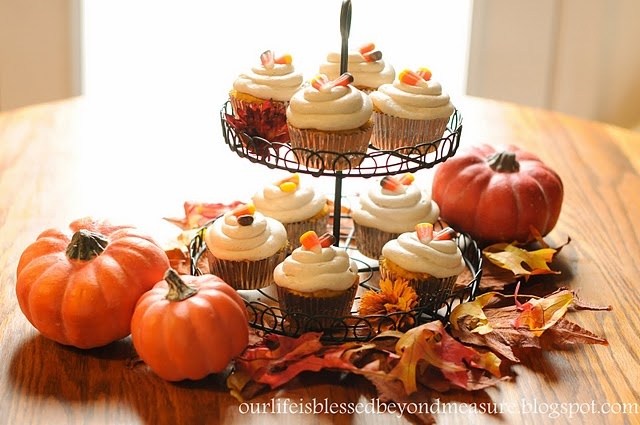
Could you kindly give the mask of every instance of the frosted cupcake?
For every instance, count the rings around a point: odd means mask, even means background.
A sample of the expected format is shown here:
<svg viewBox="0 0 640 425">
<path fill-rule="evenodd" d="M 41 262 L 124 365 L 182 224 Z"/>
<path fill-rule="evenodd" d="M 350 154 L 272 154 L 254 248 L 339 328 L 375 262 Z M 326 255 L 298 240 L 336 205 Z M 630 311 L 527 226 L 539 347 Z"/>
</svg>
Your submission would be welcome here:
<svg viewBox="0 0 640 425">
<path fill-rule="evenodd" d="M 254 66 L 249 70 L 237 76 L 229 93 L 229 97 L 235 119 L 234 124 L 250 136 L 259 136 L 273 142 L 285 143 L 289 141 L 289 136 L 286 124 L 286 109 L 293 94 L 303 86 L 303 78 L 302 73 L 296 71 L 290 54 L 276 56 L 273 51 L 267 50 L 260 56 L 261 64 Z"/>
<path fill-rule="evenodd" d="M 280 221 L 285 227 L 290 244 L 289 251 L 291 251 L 299 246 L 299 239 L 302 234 L 312 229 L 318 234 L 323 234 L 327 231 L 327 227 L 330 210 L 327 197 L 309 184 L 301 184 L 299 173 L 294 173 L 288 177 L 267 185 L 253 195 L 252 200 L 256 210 L 267 216 Z"/>
<path fill-rule="evenodd" d="M 346 73 L 332 81 L 324 75 L 317 75 L 309 85 L 294 94 L 287 110 L 287 120 L 290 136 L 290 141 L 297 161 L 308 168 L 342 170 L 357 167 L 361 162 L 367 150 L 373 127 L 372 114 L 373 109 L 371 101 L 367 95 L 350 84 L 354 80 L 350 74 Z"/>
<path fill-rule="evenodd" d="M 437 142 L 443 135 L 450 117 L 455 109 L 448 94 L 443 93 L 441 84 L 431 79 L 431 72 L 424 67 L 415 72 L 405 68 L 391 84 L 385 84 L 379 87 L 377 91 L 370 94 L 374 107 L 374 130 L 371 141 L 372 145 L 382 150 L 392 150 L 403 147 L 411 147 L 425 143 L 434 142 L 433 144 L 421 146 L 415 153 L 425 154 L 437 148 Z M 414 153 L 413 151 L 402 152 Z"/>
<path fill-rule="evenodd" d="M 419 305 L 424 306 L 429 305 L 438 308 L 452 294 L 453 288 L 458 276 L 466 267 L 460 250 L 455 240 L 456 232 L 448 227 L 434 234 L 433 227 L 430 223 L 421 223 L 416 226 L 414 231 L 401 234 L 398 238 L 388 242 L 383 246 L 379 267 L 381 278 L 395 280 L 399 278 L 407 280 L 410 286 L 416 290 L 419 298 Z"/>
<path fill-rule="evenodd" d="M 328 233 L 319 238 L 313 230 L 302 235 L 300 239 L 301 246 L 297 248 L 280 264 L 274 269 L 273 276 L 278 294 L 280 308 L 287 313 L 301 313 L 311 316 L 325 316 L 330 319 L 317 318 L 317 323 L 324 327 L 332 326 L 333 318 L 338 318 L 349 315 L 359 283 L 359 277 L 357 265 L 349 256 L 345 250 L 336 248 L 333 244 L 334 240 L 332 234 Z"/>
<path fill-rule="evenodd" d="M 359 252 L 372 259 L 378 259 L 382 252 L 382 248 L 385 243 L 397 237 L 402 233 L 412 231 L 416 224 L 424 222 L 433 223 L 439 218 L 440 209 L 437 203 L 432 200 L 428 190 L 419 188 L 414 182 L 414 176 L 408 173 L 400 176 L 386 176 L 373 182 L 358 198 L 358 203 L 352 207 L 351 214 L 354 224 L 354 234 Z"/>
<path fill-rule="evenodd" d="M 285 228 L 280 222 L 255 211 L 255 207 L 250 204 L 243 204 L 214 221 L 206 230 L 204 237 L 210 269 L 210 273 L 218 276 L 230 285 L 236 289 L 256 289 L 265 287 L 273 283 L 273 270 L 286 257 L 288 242 Z"/>
<path fill-rule="evenodd" d="M 382 84 L 392 83 L 395 77 L 395 70 L 393 66 L 383 60 L 381 51 L 376 49 L 374 43 L 367 43 L 356 50 L 348 53 L 347 71 L 354 77 L 353 85 L 360 90 L 366 93 L 369 93 L 377 89 Z M 341 60 L 341 53 L 337 52 L 331 52 L 327 54 L 326 59 L 319 67 L 319 73 L 324 74 L 330 79 L 335 79 L 340 76 Z"/>
</svg>

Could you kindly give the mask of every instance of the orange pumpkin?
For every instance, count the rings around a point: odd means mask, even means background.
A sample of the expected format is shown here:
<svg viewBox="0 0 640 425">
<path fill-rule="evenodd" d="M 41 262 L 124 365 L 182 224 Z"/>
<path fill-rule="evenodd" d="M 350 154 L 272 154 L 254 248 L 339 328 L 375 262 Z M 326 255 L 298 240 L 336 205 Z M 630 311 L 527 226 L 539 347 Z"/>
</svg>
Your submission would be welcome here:
<svg viewBox="0 0 640 425">
<path fill-rule="evenodd" d="M 83 348 L 91 348 L 105 345 L 130 335 L 130 323 L 136 303 L 142 294 L 151 289 L 169 267 L 169 261 L 163 249 L 149 236 L 132 226 L 114 225 L 108 222 L 87 217 L 71 222 L 68 229 L 49 229 L 40 234 L 22 253 L 17 269 L 16 293 L 20 308 L 30 323 L 46 337 L 62 344 Z"/>
<path fill-rule="evenodd" d="M 165 274 L 165 280 L 157 283 L 153 289 L 142 296 L 138 302 L 131 322 L 132 340 L 138 355 L 157 375 L 168 381 L 178 381 L 186 379 L 197 380 L 210 374 L 224 371 L 232 359 L 242 353 L 248 344 L 249 333 L 248 324 L 248 316 L 244 302 L 235 290 L 216 275 L 193 276 L 189 275 L 179 276 L 175 270 L 169 269 Z"/>
</svg>

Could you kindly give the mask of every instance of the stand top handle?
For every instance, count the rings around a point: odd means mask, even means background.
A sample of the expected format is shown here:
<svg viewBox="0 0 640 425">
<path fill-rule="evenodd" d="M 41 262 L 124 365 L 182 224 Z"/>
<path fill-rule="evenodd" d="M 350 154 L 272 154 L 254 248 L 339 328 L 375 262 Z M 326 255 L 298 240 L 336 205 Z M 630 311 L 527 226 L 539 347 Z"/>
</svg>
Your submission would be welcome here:
<svg viewBox="0 0 640 425">
<path fill-rule="evenodd" d="M 348 64 L 348 40 L 350 32 L 351 23 L 351 19 L 352 9 L 351 0 L 343 0 L 342 5 L 340 19 L 340 29 L 342 41 L 341 47 L 341 51 L 340 74 L 347 72 Z"/>
</svg>

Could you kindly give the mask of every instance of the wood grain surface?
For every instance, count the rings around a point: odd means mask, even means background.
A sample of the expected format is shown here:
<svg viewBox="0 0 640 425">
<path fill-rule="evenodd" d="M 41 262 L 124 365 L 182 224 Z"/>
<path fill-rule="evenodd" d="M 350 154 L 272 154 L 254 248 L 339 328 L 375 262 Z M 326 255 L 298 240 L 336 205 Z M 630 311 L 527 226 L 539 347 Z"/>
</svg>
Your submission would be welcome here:
<svg viewBox="0 0 640 425">
<path fill-rule="evenodd" d="M 243 414 L 244 409 L 258 407 L 243 405 L 230 396 L 220 376 L 211 376 L 199 382 L 173 384 L 164 382 L 143 366 L 130 362 L 135 354 L 129 338 L 99 349 L 81 350 L 59 345 L 40 336 L 20 312 L 15 295 L 15 270 L 20 254 L 41 231 L 89 214 L 134 223 L 152 232 L 161 242 L 175 238 L 180 231 L 161 218 L 182 215 L 182 203 L 187 199 L 215 202 L 247 199 L 273 171 L 234 156 L 223 143 L 218 120 L 219 104 L 170 108 L 154 100 L 130 104 L 99 103 L 80 98 L 0 113 L 0 424 L 367 424 L 412 423 L 411 417 L 387 413 L 351 415 L 276 413 Z M 512 143 L 534 152 L 559 173 L 565 185 L 565 200 L 558 225 L 546 239 L 554 246 L 571 239 L 553 265 L 562 272 L 549 285 L 567 285 L 588 301 L 612 305 L 612 312 L 569 312 L 569 318 L 609 341 L 609 346 L 578 346 L 561 351 L 534 352 L 513 368 L 514 378 L 482 392 L 433 395 L 443 404 L 434 416 L 439 424 L 640 423 L 640 303 L 639 278 L 640 238 L 636 224 L 640 216 L 640 135 L 619 128 L 536 109 L 470 97 L 458 100 L 457 106 L 463 116 L 462 146 L 478 143 Z M 252 403 L 295 402 L 370 403 L 376 399 L 374 389 L 362 378 L 331 373 L 302 375 L 288 387 L 258 396 Z M 502 413 L 470 413 L 466 410 L 482 406 Z M 579 406 L 584 412 L 571 415 L 560 410 Z M 356 190 L 361 181 L 347 181 L 347 190 Z M 423 170 L 416 174 L 427 180 L 434 170 Z M 330 190 L 333 183 L 326 179 L 317 183 Z"/>
</svg>

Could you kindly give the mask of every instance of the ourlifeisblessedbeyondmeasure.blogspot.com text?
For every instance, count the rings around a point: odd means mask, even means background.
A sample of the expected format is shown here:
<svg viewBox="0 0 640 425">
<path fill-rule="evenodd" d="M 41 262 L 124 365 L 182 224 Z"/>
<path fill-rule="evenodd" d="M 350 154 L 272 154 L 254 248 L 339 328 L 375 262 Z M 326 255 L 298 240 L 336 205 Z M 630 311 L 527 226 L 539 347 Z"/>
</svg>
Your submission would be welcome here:
<svg viewBox="0 0 640 425">
<path fill-rule="evenodd" d="M 329 414 L 333 415 L 374 414 L 389 414 L 399 418 L 406 415 L 441 414 L 458 414 L 471 415 L 475 414 L 524 415 L 542 415 L 553 419 L 561 417 L 574 418 L 591 415 L 640 415 L 640 403 L 636 402 L 621 403 L 599 402 L 593 400 L 589 402 L 560 402 L 556 403 L 540 402 L 534 398 L 530 400 L 522 399 L 519 403 L 513 402 L 506 403 L 486 402 L 471 403 L 453 402 L 443 402 L 437 398 L 429 402 L 417 402 L 405 403 L 383 402 L 376 398 L 372 398 L 366 401 L 350 402 L 334 402 L 326 398 L 322 399 L 313 398 L 309 400 L 302 399 L 296 400 L 288 398 L 272 398 L 267 402 L 242 402 L 238 407 L 240 414 L 256 415 L 267 414 Z"/>
</svg>

